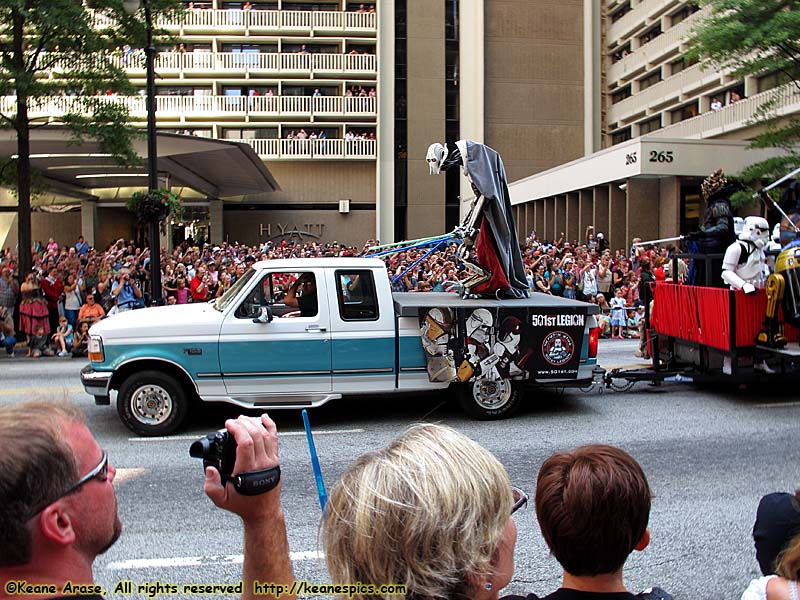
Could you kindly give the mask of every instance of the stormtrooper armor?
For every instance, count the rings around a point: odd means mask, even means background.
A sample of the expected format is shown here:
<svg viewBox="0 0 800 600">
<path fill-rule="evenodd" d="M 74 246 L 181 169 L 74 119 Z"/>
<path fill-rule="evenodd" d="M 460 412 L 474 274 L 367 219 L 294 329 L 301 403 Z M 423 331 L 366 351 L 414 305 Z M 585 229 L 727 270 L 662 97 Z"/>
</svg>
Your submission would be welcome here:
<svg viewBox="0 0 800 600">
<path fill-rule="evenodd" d="M 764 289 L 768 274 L 766 266 L 764 250 L 770 239 L 770 230 L 768 222 L 764 218 L 751 216 L 746 218 L 741 232 L 737 241 L 728 246 L 724 256 L 722 270 L 722 279 L 733 289 L 741 289 L 747 294 L 755 293 L 756 289 Z"/>
</svg>

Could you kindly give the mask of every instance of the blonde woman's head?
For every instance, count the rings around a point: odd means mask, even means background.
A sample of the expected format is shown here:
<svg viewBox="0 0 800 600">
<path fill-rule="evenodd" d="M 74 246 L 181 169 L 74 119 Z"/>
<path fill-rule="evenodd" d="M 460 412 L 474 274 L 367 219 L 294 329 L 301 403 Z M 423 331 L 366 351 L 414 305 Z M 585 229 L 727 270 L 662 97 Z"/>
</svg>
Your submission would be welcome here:
<svg viewBox="0 0 800 600">
<path fill-rule="evenodd" d="M 513 541 L 506 540 L 513 500 L 507 471 L 493 455 L 474 441 L 450 428 L 436 425 L 418 425 L 408 429 L 383 449 L 363 455 L 348 469 L 332 489 L 323 519 L 323 543 L 329 569 L 334 583 L 405 584 L 409 597 L 430 599 L 468 597 L 472 595 L 471 590 L 492 580 L 501 539 L 512 548 L 504 548 L 506 564 L 513 555 Z M 383 598 L 391 595 L 377 593 L 357 598 Z M 493 585 L 497 591 L 509 581 L 497 581 Z"/>
</svg>

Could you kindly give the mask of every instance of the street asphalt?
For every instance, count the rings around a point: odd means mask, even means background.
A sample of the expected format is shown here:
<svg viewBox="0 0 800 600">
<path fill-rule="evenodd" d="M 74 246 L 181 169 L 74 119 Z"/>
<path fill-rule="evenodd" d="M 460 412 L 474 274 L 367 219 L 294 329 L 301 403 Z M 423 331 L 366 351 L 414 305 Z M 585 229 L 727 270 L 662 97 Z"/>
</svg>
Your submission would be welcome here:
<svg viewBox="0 0 800 600">
<path fill-rule="evenodd" d="M 700 389 L 677 383 L 656 387 L 641 382 L 628 392 L 601 391 L 529 392 L 522 410 L 512 419 L 488 423 L 470 420 L 443 394 L 343 399 L 309 412 L 325 481 L 330 485 L 359 454 L 383 445 L 410 424 L 426 420 L 449 424 L 490 449 L 506 466 L 514 483 L 532 494 L 539 465 L 554 451 L 592 442 L 612 443 L 626 449 L 642 464 L 654 493 L 650 524 L 652 543 L 644 552 L 633 554 L 626 565 L 625 582 L 633 592 L 658 584 L 679 599 L 738 599 L 750 580 L 759 575 L 750 534 L 759 497 L 771 491 L 790 491 L 800 486 L 800 405 L 793 390 Z M 121 519 L 126 527 L 120 541 L 95 563 L 96 580 L 107 588 L 109 597 L 148 597 L 136 587 L 144 583 L 236 583 L 241 575 L 242 534 L 238 518 L 215 509 L 202 493 L 202 465 L 187 454 L 190 441 L 221 427 L 225 418 L 237 414 L 235 407 L 198 406 L 185 430 L 171 438 L 143 439 L 131 434 L 118 420 L 114 406 L 96 406 L 80 387 L 78 374 L 84 360 L 0 358 L 0 405 L 36 396 L 69 398 L 85 409 L 92 430 L 118 469 L 117 486 Z M 317 536 L 320 512 L 299 412 L 274 412 L 279 427 L 284 488 L 283 497 L 296 576 L 311 582 L 328 582 Z M 505 592 L 545 594 L 559 587 L 559 564 L 548 554 L 532 508 L 516 515 L 519 532 L 514 580 Z M 642 364 L 633 355 L 637 342 L 602 340 L 599 360 L 604 367 Z M 116 583 L 132 580 L 134 594 L 111 594 Z M 189 598 L 180 593 L 156 597 Z"/>
</svg>

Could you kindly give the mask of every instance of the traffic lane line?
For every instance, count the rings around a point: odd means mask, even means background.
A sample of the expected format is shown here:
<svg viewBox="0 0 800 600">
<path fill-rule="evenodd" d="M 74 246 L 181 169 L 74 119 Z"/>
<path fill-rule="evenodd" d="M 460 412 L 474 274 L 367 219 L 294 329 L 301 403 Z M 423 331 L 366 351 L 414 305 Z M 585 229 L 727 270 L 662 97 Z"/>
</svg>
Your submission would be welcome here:
<svg viewBox="0 0 800 600">
<path fill-rule="evenodd" d="M 232 555 L 177 557 L 141 559 L 134 559 L 110 562 L 104 569 L 108 571 L 186 567 L 217 565 L 235 565 L 243 563 L 243 554 Z M 290 558 L 294 562 L 324 559 L 324 552 L 308 550 L 310 551 L 290 552 Z"/>
<path fill-rule="evenodd" d="M 13 395 L 34 394 L 41 395 L 51 393 L 73 393 L 84 392 L 84 387 L 74 388 L 68 388 L 60 387 L 58 388 L 20 388 L 0 390 L 0 396 Z"/>
<path fill-rule="evenodd" d="M 137 442 L 179 441 L 194 441 L 202 437 L 202 433 L 194 436 L 175 436 L 153 437 L 134 437 L 128 438 L 128 441 Z M 313 436 L 324 435 L 334 435 L 358 433 L 362 433 L 366 430 L 362 428 L 357 428 L 353 429 L 329 430 L 312 430 Z M 278 437 L 287 437 L 306 436 L 305 431 L 290 431 L 286 432 L 278 432 Z"/>
<path fill-rule="evenodd" d="M 789 402 L 777 402 L 758 404 L 754 404 L 755 407 L 760 408 L 774 408 L 791 407 L 795 407 L 800 406 L 800 401 L 791 401 Z"/>
</svg>

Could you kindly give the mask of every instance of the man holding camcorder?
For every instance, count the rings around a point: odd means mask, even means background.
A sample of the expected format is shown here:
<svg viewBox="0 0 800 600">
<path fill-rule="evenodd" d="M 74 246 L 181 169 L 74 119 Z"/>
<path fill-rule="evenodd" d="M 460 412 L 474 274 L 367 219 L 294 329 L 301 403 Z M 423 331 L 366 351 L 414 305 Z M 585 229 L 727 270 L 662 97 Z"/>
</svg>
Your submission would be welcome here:
<svg viewBox="0 0 800 600">
<path fill-rule="evenodd" d="M 93 565 L 95 558 L 113 545 L 122 532 L 113 482 L 117 470 L 91 434 L 79 409 L 71 404 L 36 401 L 0 407 L 0 435 L 6 443 L 6 450 L 0 456 L 0 569 L 0 597 L 23 595 L 29 598 L 102 598 L 100 586 L 94 584 Z M 243 598 L 252 598 L 254 576 L 279 584 L 291 585 L 293 576 L 280 500 L 277 435 L 275 424 L 265 415 L 260 418 L 242 417 L 226 422 L 226 429 L 236 442 L 233 472 L 240 475 L 222 485 L 220 474 L 214 467 L 206 466 L 204 490 L 214 504 L 241 517 L 244 525 L 245 543 L 243 574 Z"/>
</svg>

